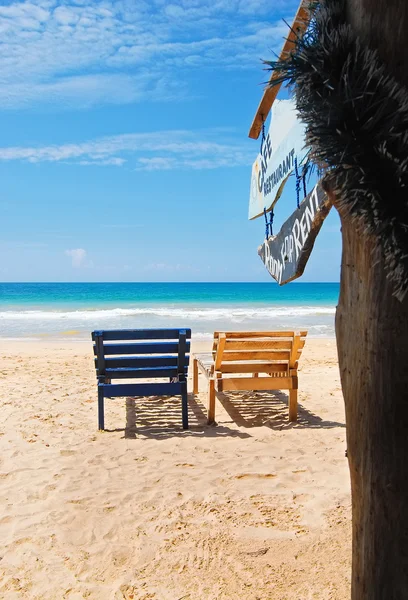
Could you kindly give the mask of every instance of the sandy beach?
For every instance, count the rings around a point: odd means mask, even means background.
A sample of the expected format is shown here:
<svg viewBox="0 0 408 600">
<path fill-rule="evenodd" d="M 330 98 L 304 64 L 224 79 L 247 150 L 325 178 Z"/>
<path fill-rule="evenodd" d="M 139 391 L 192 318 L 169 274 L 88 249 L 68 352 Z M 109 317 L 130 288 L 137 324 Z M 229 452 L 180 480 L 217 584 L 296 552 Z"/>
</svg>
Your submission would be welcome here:
<svg viewBox="0 0 408 600">
<path fill-rule="evenodd" d="M 287 423 L 287 393 L 230 393 L 217 402 L 217 427 L 207 427 L 205 380 L 200 381 L 200 395 L 193 398 L 190 375 L 189 398 L 190 431 L 181 430 L 181 399 L 115 399 L 106 401 L 106 432 L 97 432 L 96 382 L 90 342 L 0 342 L 0 479 L 0 597 L 5 599 L 192 600 L 236 599 L 249 600 L 344 600 L 349 597 L 350 567 L 350 491 L 345 438 L 344 413 L 334 339 L 308 339 L 299 369 L 299 418 L 296 424 Z M 205 345 L 195 344 L 195 351 L 209 348 Z"/>
</svg>

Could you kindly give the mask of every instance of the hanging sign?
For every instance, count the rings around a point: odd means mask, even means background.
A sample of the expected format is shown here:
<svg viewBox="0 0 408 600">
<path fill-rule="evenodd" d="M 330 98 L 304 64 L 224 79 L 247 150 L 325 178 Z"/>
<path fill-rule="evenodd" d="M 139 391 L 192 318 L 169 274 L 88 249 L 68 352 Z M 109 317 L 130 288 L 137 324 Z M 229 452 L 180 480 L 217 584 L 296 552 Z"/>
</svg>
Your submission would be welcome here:
<svg viewBox="0 0 408 600">
<path fill-rule="evenodd" d="M 272 277 L 281 285 L 289 282 L 301 276 L 306 265 L 323 222 L 330 210 L 331 204 L 327 196 L 319 182 L 301 203 L 299 207 L 283 225 L 279 233 L 275 236 L 270 236 L 258 249 L 258 253 Z"/>
<path fill-rule="evenodd" d="M 249 219 L 253 219 L 262 215 L 265 209 L 270 210 L 278 200 L 283 190 L 285 184 L 290 174 L 295 169 L 295 158 L 299 167 L 305 159 L 308 151 L 305 147 L 305 125 L 298 120 L 294 100 L 276 100 L 272 108 L 272 115 L 269 130 L 262 144 L 261 150 L 252 168 L 249 209 Z"/>
</svg>

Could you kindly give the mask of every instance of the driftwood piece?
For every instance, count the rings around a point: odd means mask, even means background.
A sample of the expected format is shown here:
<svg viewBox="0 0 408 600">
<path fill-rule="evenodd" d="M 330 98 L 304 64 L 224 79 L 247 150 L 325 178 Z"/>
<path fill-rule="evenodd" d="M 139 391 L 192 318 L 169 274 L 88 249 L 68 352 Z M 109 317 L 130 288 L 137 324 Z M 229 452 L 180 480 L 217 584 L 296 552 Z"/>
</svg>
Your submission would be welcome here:
<svg viewBox="0 0 408 600">
<path fill-rule="evenodd" d="M 272 277 L 281 285 L 285 284 L 301 276 L 307 263 L 316 239 L 324 220 L 328 214 L 332 205 L 319 182 L 305 198 L 300 205 L 284 224 L 278 234 L 267 239 L 258 249 L 258 253 Z"/>
</svg>

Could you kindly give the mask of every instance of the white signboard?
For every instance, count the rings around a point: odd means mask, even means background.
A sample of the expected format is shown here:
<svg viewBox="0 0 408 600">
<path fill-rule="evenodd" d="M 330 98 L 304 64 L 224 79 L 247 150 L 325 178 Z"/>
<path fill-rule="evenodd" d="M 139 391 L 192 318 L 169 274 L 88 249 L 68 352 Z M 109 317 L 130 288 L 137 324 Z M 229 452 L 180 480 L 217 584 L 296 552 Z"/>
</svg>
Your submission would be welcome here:
<svg viewBox="0 0 408 600">
<path fill-rule="evenodd" d="M 269 237 L 258 249 L 258 253 L 272 277 L 281 285 L 296 279 L 302 275 L 313 248 L 315 240 L 320 230 L 324 220 L 330 211 L 331 203 L 319 182 L 282 226 L 281 230 L 277 235 Z"/>
<path fill-rule="evenodd" d="M 252 168 L 249 209 L 249 220 L 261 216 L 264 212 L 264 207 L 268 212 L 279 198 L 287 179 L 295 167 L 295 158 L 299 167 L 304 161 L 308 152 L 305 146 L 305 125 L 298 120 L 294 100 L 276 100 L 272 108 L 272 115 L 269 130 L 262 145 L 262 148 Z"/>
</svg>

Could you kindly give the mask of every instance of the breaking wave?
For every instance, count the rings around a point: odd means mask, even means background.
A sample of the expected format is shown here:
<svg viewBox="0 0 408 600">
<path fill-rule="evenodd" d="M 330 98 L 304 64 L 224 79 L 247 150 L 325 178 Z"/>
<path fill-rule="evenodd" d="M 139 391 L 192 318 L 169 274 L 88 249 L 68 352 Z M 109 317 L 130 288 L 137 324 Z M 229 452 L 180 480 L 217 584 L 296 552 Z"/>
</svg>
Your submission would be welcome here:
<svg viewBox="0 0 408 600">
<path fill-rule="evenodd" d="M 335 314 L 335 307 L 317 306 L 245 307 L 187 307 L 165 307 L 123 308 L 61 311 L 53 310 L 26 310 L 18 311 L 12 310 L 0 312 L 0 320 L 7 321 L 36 320 L 47 321 L 62 321 L 67 320 L 92 321 L 133 318 L 156 317 L 196 321 L 207 321 L 225 320 L 235 322 L 264 319 L 300 317 L 327 316 Z"/>
</svg>

